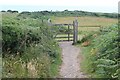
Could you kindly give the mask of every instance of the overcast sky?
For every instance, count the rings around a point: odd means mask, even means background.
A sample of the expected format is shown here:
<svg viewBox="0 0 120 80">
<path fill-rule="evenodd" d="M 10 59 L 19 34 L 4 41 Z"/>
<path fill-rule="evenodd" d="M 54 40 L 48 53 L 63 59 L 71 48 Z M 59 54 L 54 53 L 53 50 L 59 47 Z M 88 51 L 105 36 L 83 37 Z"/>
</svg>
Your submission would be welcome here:
<svg viewBox="0 0 120 80">
<path fill-rule="evenodd" d="M 36 11 L 47 10 L 51 11 L 49 10 L 57 11 L 55 10 L 62 11 L 66 9 L 71 10 L 81 10 L 85 11 L 98 12 L 110 12 L 110 13 L 114 12 L 118 12 L 118 4 L 119 0 L 0 0 L 0 6 L 1 4 L 0 10 L 9 10 L 7 9 L 22 11 Z"/>
</svg>

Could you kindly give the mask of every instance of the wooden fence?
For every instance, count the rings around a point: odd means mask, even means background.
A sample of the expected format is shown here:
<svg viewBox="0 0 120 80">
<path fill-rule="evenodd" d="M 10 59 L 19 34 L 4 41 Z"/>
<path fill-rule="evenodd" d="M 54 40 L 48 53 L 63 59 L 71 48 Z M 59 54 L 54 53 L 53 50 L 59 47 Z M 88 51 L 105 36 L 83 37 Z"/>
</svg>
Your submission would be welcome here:
<svg viewBox="0 0 120 80">
<path fill-rule="evenodd" d="M 52 24 L 51 20 L 49 18 L 48 23 L 48 25 L 51 26 L 60 26 L 58 27 L 63 26 L 68 26 L 67 31 L 68 29 L 67 35 L 69 36 L 65 37 L 67 36 L 59 37 L 55 37 L 58 38 L 67 38 L 69 40 L 57 40 L 60 41 L 73 41 L 73 44 L 77 43 L 78 39 L 78 24 L 77 20 L 74 20 L 72 24 Z M 71 32 L 70 34 L 70 26 L 74 27 L 73 28 L 73 34 L 72 32 L 73 36 L 70 36 Z M 69 38 L 74 38 L 72 40 Z"/>
<path fill-rule="evenodd" d="M 78 39 L 78 27 L 97 27 L 101 28 L 101 26 L 99 25 L 88 25 L 80 26 L 78 25 L 78 21 L 76 20 L 74 20 L 72 24 L 53 24 L 50 19 L 48 22 L 49 27 L 50 26 L 60 26 L 58 27 L 63 26 L 68 26 L 67 30 L 68 29 L 69 32 L 70 30 L 70 26 L 74 27 L 73 28 L 73 32 L 72 35 L 74 36 L 70 36 L 70 32 L 67 33 L 68 36 L 63 36 L 55 37 L 60 39 L 64 38 L 67 38 L 67 40 L 57 40 L 60 41 L 73 41 L 73 44 L 77 43 Z M 69 38 L 74 38 L 72 40 Z"/>
</svg>

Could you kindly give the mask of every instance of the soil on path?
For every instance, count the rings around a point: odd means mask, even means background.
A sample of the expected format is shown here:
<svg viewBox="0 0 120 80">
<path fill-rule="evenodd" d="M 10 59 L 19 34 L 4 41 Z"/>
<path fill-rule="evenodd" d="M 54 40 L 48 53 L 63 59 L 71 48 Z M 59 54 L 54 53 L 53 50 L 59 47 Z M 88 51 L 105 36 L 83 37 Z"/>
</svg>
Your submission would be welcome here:
<svg viewBox="0 0 120 80">
<path fill-rule="evenodd" d="M 72 45 L 72 42 L 60 42 L 59 44 L 62 49 L 62 60 L 63 62 L 61 66 L 60 72 L 60 76 L 63 78 L 86 78 L 86 75 L 81 72 L 80 67 L 80 58 L 79 60 L 80 56 L 78 59 L 78 57 L 80 53 L 80 48 L 77 47 Z"/>
</svg>

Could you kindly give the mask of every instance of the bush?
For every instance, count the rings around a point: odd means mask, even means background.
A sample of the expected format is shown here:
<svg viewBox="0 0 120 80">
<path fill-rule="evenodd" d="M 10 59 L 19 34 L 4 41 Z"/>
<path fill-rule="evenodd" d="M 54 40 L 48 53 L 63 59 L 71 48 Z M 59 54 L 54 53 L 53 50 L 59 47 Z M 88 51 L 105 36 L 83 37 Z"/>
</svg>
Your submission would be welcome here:
<svg viewBox="0 0 120 80">
<path fill-rule="evenodd" d="M 118 52 L 119 47 L 118 47 L 120 43 L 119 42 L 120 39 L 118 37 L 118 31 L 117 33 L 118 29 L 118 26 L 113 26 L 105 29 L 108 31 L 103 33 L 105 34 L 100 35 L 99 37 L 94 40 L 93 39 L 94 45 L 95 47 L 98 51 L 96 55 L 96 61 L 95 61 L 97 69 L 96 71 L 100 69 L 101 69 L 105 72 L 103 73 L 102 72 L 102 76 L 104 74 L 104 76 L 114 78 L 118 77 L 118 73 L 117 72 L 119 69 L 119 65 L 118 63 L 120 62 L 120 58 L 119 51 Z"/>
<path fill-rule="evenodd" d="M 54 32 L 52 31 L 52 27 L 47 26 L 45 23 L 39 23 L 39 19 L 34 21 L 34 19 L 27 19 L 25 20 L 21 18 L 18 20 L 16 16 L 13 17 L 5 15 L 3 18 L 2 33 L 3 38 L 2 40 L 3 48 L 2 46 L 3 54 L 3 77 L 11 77 L 9 78 L 16 77 L 20 78 L 23 77 L 36 77 L 34 78 L 39 77 L 37 78 L 44 77 L 52 77 L 57 75 L 59 66 L 61 62 L 60 55 L 60 51 L 59 47 L 57 43 L 54 39 L 53 36 Z M 55 70 L 57 71 L 53 71 L 53 68 L 57 69 Z M 53 66 L 54 64 L 54 68 Z"/>
<path fill-rule="evenodd" d="M 87 72 L 91 73 L 92 77 L 108 78 L 120 78 L 120 64 L 119 66 L 120 62 L 120 57 L 119 53 L 120 39 L 118 33 L 118 27 L 120 26 L 114 25 L 113 26 L 101 29 L 101 32 L 99 32 L 99 36 L 98 34 L 95 38 L 87 38 L 89 39 L 87 40 L 92 39 L 91 42 L 90 46 L 84 48 L 84 52 L 83 52 L 85 57 L 85 61 L 83 61 L 84 63 L 83 63 L 86 68 L 88 68 L 86 72 Z M 87 64 L 84 64 L 85 62 Z"/>
</svg>

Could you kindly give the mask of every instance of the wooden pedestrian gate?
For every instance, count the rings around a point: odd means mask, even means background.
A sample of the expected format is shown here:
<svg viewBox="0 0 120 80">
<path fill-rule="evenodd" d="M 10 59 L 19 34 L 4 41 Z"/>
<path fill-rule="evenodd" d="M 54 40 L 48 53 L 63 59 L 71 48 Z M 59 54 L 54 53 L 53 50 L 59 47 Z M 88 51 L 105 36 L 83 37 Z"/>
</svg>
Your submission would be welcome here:
<svg viewBox="0 0 120 80">
<path fill-rule="evenodd" d="M 48 22 L 49 27 L 50 26 L 54 26 L 64 29 L 63 33 L 61 30 L 61 33 L 57 33 L 59 34 L 55 37 L 57 41 L 73 41 L 73 44 L 77 43 L 78 37 L 78 24 L 77 20 L 74 20 L 72 24 L 52 24 L 50 20 Z M 62 34 L 62 36 L 59 35 Z"/>
</svg>

